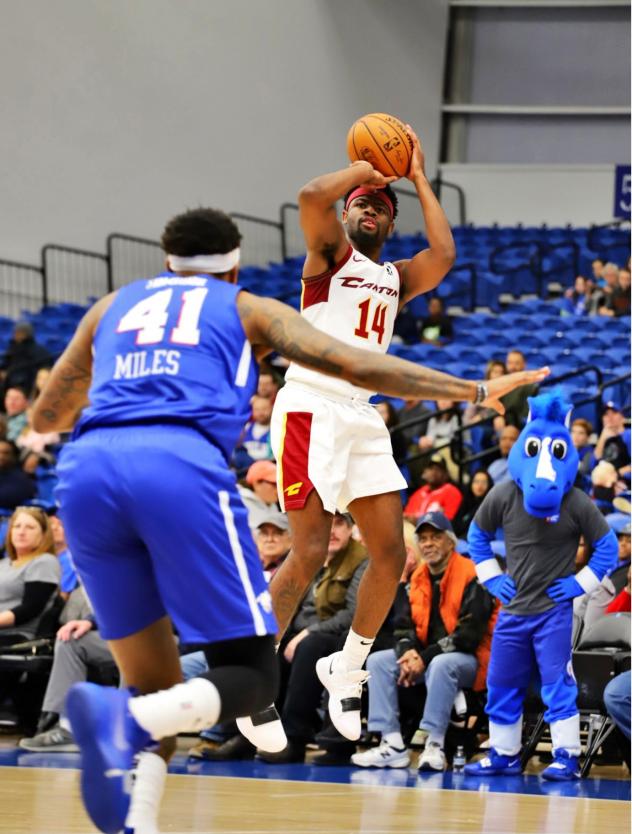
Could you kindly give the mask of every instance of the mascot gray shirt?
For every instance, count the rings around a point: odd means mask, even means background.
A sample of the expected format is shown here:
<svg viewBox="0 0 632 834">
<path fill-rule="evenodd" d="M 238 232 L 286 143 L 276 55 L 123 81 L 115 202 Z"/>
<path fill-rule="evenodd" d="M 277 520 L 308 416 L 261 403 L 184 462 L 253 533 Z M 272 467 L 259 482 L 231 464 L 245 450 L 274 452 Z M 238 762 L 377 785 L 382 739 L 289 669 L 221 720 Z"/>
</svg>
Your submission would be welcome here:
<svg viewBox="0 0 632 834">
<path fill-rule="evenodd" d="M 583 536 L 589 548 L 610 531 L 604 517 L 585 493 L 573 487 L 563 496 L 559 518 L 554 524 L 545 518 L 538 518 L 526 512 L 522 492 L 512 480 L 494 487 L 486 497 L 473 520 L 483 530 L 494 535 L 497 529 L 503 528 L 506 551 L 507 572 L 513 577 L 518 593 L 504 608 L 508 613 L 518 615 L 535 615 L 551 608 L 556 604 L 546 593 L 546 589 L 556 578 L 573 575 L 575 571 L 575 557 L 580 537 Z"/>
</svg>

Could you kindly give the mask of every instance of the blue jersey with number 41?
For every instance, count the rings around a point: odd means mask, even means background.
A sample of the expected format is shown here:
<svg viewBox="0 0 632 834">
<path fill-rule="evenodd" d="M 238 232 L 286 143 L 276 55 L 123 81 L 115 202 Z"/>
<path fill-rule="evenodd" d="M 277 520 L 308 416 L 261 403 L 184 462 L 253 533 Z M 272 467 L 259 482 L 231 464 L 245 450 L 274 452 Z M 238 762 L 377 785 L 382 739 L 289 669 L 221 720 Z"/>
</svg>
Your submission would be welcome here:
<svg viewBox="0 0 632 834">
<path fill-rule="evenodd" d="M 250 412 L 250 400 L 257 387 L 258 370 L 237 311 L 236 298 L 241 288 L 212 277 L 164 274 L 151 279 L 137 281 L 121 288 L 99 323 L 94 336 L 93 379 L 89 394 L 90 405 L 85 409 L 77 425 L 77 435 L 99 426 L 140 425 L 147 423 L 177 423 L 192 426 L 208 437 L 228 460 Z"/>
</svg>

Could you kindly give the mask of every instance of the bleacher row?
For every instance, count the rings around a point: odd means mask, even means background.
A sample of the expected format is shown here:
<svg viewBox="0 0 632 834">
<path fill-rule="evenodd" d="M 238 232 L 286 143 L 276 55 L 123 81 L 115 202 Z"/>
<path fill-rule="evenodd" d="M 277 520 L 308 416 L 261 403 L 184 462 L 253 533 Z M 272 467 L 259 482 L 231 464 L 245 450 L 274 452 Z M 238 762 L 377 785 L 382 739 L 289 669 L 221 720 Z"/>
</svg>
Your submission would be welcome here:
<svg viewBox="0 0 632 834">
<path fill-rule="evenodd" d="M 590 275 L 590 264 L 596 256 L 623 264 L 629 255 L 629 234 L 625 230 L 613 228 L 595 229 L 531 227 L 454 227 L 458 256 L 455 266 L 441 284 L 438 293 L 454 308 L 466 308 L 470 276 L 459 271 L 463 262 L 470 261 L 477 264 L 479 285 L 489 267 L 492 253 L 500 247 L 511 247 L 499 256 L 504 273 L 492 273 L 495 292 L 493 304 L 480 304 L 493 312 L 476 311 L 453 317 L 455 340 L 443 347 L 421 344 L 392 344 L 390 351 L 399 356 L 466 378 L 480 378 L 487 360 L 505 356 L 508 349 L 517 347 L 525 353 L 529 366 L 551 365 L 555 377 L 591 364 L 599 370 L 602 380 L 592 370 L 571 379 L 564 387 L 573 401 L 584 399 L 595 391 L 599 381 L 609 381 L 630 371 L 630 318 L 562 316 L 559 301 L 534 298 L 500 305 L 500 296 L 507 293 L 517 296 L 532 294 L 535 276 L 525 264 L 524 248 L 539 244 L 549 248 L 557 258 L 555 247 L 569 245 L 578 253 L 584 274 Z M 265 268 L 246 266 L 240 271 L 240 282 L 245 288 L 262 295 L 273 296 L 299 309 L 301 292 L 300 275 L 304 257 L 299 256 Z M 23 317 L 33 322 L 37 340 L 56 357 L 61 353 L 89 305 L 62 303 L 44 307 L 37 313 L 25 312 Z M 383 255 L 386 261 L 407 258 L 428 244 L 419 234 L 393 237 L 387 242 Z M 0 350 L 6 349 L 14 324 L 12 319 L 0 315 Z M 629 405 L 629 386 L 626 382 L 609 391 L 609 395 Z M 555 273 L 555 280 L 563 286 L 571 284 L 575 276 L 567 265 Z M 426 313 L 426 298 L 422 296 L 408 305 L 411 314 L 419 318 Z"/>
<path fill-rule="evenodd" d="M 470 309 L 473 279 L 476 283 L 475 307 L 486 307 L 497 313 L 503 312 L 501 296 L 508 293 L 517 299 L 524 295 L 538 293 L 541 286 L 545 293 L 550 284 L 558 288 L 570 287 L 577 274 L 591 276 L 591 263 L 597 257 L 623 265 L 630 255 L 630 236 L 628 230 L 608 227 L 602 229 L 533 227 L 485 227 L 458 226 L 452 228 L 457 250 L 457 261 L 436 292 L 448 305 Z M 303 262 L 303 255 L 278 264 L 270 264 L 269 268 L 243 267 L 240 280 L 246 288 L 263 295 L 273 295 L 298 309 L 300 302 L 300 287 L 297 281 Z M 383 250 L 383 260 L 395 261 L 408 258 L 427 246 L 427 241 L 422 234 L 400 236 L 396 233 L 387 242 Z M 426 308 L 424 299 L 417 299 L 413 306 L 415 315 L 424 315 Z"/>
</svg>

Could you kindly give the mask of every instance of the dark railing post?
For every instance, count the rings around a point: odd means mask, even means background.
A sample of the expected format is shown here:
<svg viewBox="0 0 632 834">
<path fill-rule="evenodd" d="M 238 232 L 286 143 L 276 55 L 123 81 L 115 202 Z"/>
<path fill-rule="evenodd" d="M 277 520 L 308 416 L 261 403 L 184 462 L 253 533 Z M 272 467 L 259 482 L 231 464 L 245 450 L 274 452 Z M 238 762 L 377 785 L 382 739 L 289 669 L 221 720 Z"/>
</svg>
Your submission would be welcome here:
<svg viewBox="0 0 632 834">
<path fill-rule="evenodd" d="M 114 288 L 113 277 L 113 258 L 112 254 L 113 250 L 113 242 L 114 234 L 109 234 L 106 241 L 107 273 L 107 281 L 108 293 L 112 292 Z"/>
</svg>

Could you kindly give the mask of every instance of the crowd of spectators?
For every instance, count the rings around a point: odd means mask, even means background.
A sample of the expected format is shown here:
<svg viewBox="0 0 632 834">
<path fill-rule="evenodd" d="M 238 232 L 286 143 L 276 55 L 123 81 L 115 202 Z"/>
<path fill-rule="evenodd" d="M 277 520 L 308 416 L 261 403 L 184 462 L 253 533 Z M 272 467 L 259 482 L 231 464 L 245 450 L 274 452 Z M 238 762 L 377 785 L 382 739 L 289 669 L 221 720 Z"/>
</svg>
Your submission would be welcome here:
<svg viewBox="0 0 632 834">
<path fill-rule="evenodd" d="M 574 286 L 565 292 L 562 314 L 579 316 L 590 315 L 617 316 L 630 315 L 630 260 L 625 266 L 620 268 L 613 262 L 604 263 L 602 259 L 597 258 L 592 263 L 592 275 L 588 277 L 578 275 L 575 280 Z"/>
<path fill-rule="evenodd" d="M 472 404 L 464 407 L 451 401 L 398 403 L 384 400 L 376 405 L 390 431 L 394 454 L 410 486 L 403 498 L 408 559 L 393 607 L 366 665 L 371 673 L 365 710 L 368 720 L 364 742 L 381 740 L 379 745 L 356 751 L 328 724 L 322 687 L 314 672 L 315 661 L 341 647 L 353 616 L 358 585 L 366 564 L 366 550 L 350 515 L 335 515 L 327 561 L 303 600 L 281 646 L 282 688 L 277 704 L 290 742 L 282 754 L 257 754 L 269 764 L 304 761 L 307 745 L 315 739 L 325 751 L 320 762 L 352 761 L 356 766 L 405 767 L 410 763 L 408 744 L 419 726 L 427 737 L 419 768 L 440 771 L 446 767 L 445 738 L 455 716 L 466 707 L 462 689 L 482 693 L 497 605 L 477 580 L 465 544 L 469 524 L 490 489 L 508 478 L 507 458 L 527 417 L 532 388 L 516 390 L 504 398 L 504 416 Z M 60 520 L 35 507 L 21 506 L 38 496 L 38 473 L 53 470 L 63 437 L 34 433 L 29 422 L 29 407 L 44 381 L 52 357 L 36 343 L 31 326 L 20 322 L 1 364 L 5 415 L 0 420 L 0 507 L 9 518 L 5 559 L 0 559 L 0 642 L 39 635 L 51 609 L 57 610 L 53 664 L 36 713 L 20 709 L 21 683 L 0 674 L 0 711 L 13 708 L 26 735 L 20 743 L 25 750 L 70 752 L 76 749 L 62 710 L 65 695 L 72 683 L 90 676 L 109 682 L 117 679 L 112 659 L 75 574 Z M 571 435 L 581 460 L 575 486 L 588 493 L 607 518 L 616 516 L 620 547 L 620 565 L 594 592 L 577 600 L 576 613 L 587 625 L 612 612 L 630 610 L 630 435 L 621 403 L 608 399 L 601 408 L 599 428 L 581 416 L 572 422 Z M 271 409 L 283 379 L 276 365 L 264 370 L 232 463 L 266 576 L 270 579 L 291 548 L 290 526 L 277 501 L 277 470 L 269 442 Z M 573 315 L 629 315 L 630 270 L 596 260 L 590 280 L 580 276 L 564 298 L 565 311 Z M 258 752 L 230 725 L 209 728 L 191 750 L 191 755 L 214 760 L 254 757 Z M 419 340 L 439 347 L 454 338 L 452 323 L 439 299 L 432 299 L 416 334 Z M 486 379 L 526 368 L 525 354 L 517 347 L 486 364 Z M 182 666 L 185 679 L 204 670 L 204 655 L 183 647 Z M 464 452 L 475 457 L 465 468 L 461 463 Z M 578 569 L 586 559 L 578 553 Z"/>
</svg>

